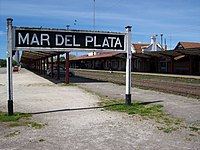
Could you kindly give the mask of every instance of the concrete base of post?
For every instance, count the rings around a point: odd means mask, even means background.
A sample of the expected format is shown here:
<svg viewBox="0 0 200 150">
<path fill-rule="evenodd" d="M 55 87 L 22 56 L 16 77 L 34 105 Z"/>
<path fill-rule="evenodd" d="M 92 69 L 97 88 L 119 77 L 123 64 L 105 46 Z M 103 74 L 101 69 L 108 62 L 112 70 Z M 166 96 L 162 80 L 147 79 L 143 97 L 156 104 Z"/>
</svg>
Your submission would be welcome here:
<svg viewBox="0 0 200 150">
<path fill-rule="evenodd" d="M 13 115 L 13 100 L 8 100 L 8 115 L 11 116 Z"/>
<path fill-rule="evenodd" d="M 131 105 L 131 94 L 126 94 L 125 97 L 125 104 L 127 105 Z"/>
</svg>

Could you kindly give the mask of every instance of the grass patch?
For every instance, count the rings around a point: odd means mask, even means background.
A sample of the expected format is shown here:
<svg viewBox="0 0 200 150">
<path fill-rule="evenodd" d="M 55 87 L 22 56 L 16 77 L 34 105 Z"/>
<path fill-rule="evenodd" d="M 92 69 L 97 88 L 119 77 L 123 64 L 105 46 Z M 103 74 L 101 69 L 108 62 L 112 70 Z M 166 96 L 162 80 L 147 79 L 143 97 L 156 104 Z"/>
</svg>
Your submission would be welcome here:
<svg viewBox="0 0 200 150">
<path fill-rule="evenodd" d="M 15 131 L 8 133 L 10 134 L 5 135 L 5 137 L 13 137 L 19 135 L 21 132 L 17 130 Z"/>
<path fill-rule="evenodd" d="M 142 116 L 144 116 L 150 118 L 163 116 L 164 114 L 162 110 L 163 105 L 145 105 L 141 103 L 134 103 L 130 105 L 126 105 L 122 103 L 115 103 L 117 104 L 113 104 L 105 108 L 112 111 L 114 111 L 125 112 L 129 114 L 134 114 L 132 115 L 136 114 Z"/>
<path fill-rule="evenodd" d="M 13 114 L 15 115 L 11 116 L 7 116 L 9 115 L 5 112 L 0 112 L 0 122 L 4 122 L 8 127 L 13 127 L 24 126 L 31 127 L 36 129 L 40 129 L 48 124 L 44 124 L 38 123 L 34 121 L 32 121 L 30 117 L 33 115 L 30 114 L 17 112 Z"/>
<path fill-rule="evenodd" d="M 9 127 L 13 127 L 22 126 L 21 123 L 16 122 L 12 122 L 8 124 Z"/>
<path fill-rule="evenodd" d="M 77 84 L 71 83 L 67 84 L 65 83 L 61 85 L 64 86 L 79 86 Z"/>
<path fill-rule="evenodd" d="M 32 127 L 36 129 L 40 129 L 48 124 L 43 124 L 32 121 L 28 121 L 30 122 L 25 122 L 24 124 L 29 127 Z"/>
<path fill-rule="evenodd" d="M 9 127 L 13 127 L 24 126 L 31 127 L 36 129 L 40 129 L 48 124 L 44 124 L 38 123 L 34 121 L 28 121 L 25 119 L 26 120 L 21 120 L 17 122 L 10 122 L 7 124 Z"/>
<path fill-rule="evenodd" d="M 31 114 L 17 112 L 13 114 L 15 115 L 11 116 L 7 116 L 9 115 L 5 112 L 0 112 L 0 122 L 6 122 L 17 121 L 22 118 L 26 118 L 31 117 Z"/>
<path fill-rule="evenodd" d="M 179 129 L 176 127 L 156 127 L 160 130 L 161 130 L 166 133 L 173 133 L 171 132 L 175 131 Z"/>
<path fill-rule="evenodd" d="M 196 132 L 200 131 L 200 128 L 193 126 L 189 126 L 190 130 L 194 132 Z"/>
</svg>

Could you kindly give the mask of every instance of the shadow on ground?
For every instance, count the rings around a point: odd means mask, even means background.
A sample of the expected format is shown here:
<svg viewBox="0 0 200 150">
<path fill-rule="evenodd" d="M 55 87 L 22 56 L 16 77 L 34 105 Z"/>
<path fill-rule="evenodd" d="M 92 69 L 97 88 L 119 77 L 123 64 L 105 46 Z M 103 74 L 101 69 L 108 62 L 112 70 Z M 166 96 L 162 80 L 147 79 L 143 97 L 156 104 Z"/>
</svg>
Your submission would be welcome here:
<svg viewBox="0 0 200 150">
<path fill-rule="evenodd" d="M 102 82 L 107 82 L 105 81 L 97 80 L 83 77 L 77 76 L 72 76 L 74 77 L 70 77 L 70 83 L 76 83 L 74 84 L 79 83 L 87 83 Z M 55 84 L 65 83 L 65 76 L 61 76 L 59 81 L 58 79 L 57 81 L 56 77 L 53 78 L 49 76 L 43 75 L 36 73 L 34 74 L 38 74 L 36 75 L 40 76 L 50 81 Z"/>
<path fill-rule="evenodd" d="M 116 104 L 114 104 L 102 106 L 90 107 L 75 108 L 69 109 L 60 109 L 45 111 L 30 113 L 31 114 L 42 114 L 53 113 L 60 112 L 75 111 L 86 110 L 99 109 L 113 106 L 120 105 L 122 104 L 120 103 Z M 162 102 L 163 101 L 151 101 L 147 102 L 143 102 L 139 103 L 141 105 L 149 105 L 150 104 Z"/>
</svg>

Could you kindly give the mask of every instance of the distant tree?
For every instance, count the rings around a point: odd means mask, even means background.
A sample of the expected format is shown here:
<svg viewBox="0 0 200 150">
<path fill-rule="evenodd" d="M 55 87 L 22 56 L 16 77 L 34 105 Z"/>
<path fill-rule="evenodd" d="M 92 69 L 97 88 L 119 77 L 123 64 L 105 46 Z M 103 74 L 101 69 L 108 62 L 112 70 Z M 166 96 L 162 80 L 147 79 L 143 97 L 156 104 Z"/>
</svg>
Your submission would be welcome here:
<svg viewBox="0 0 200 150">
<path fill-rule="evenodd" d="M 65 58 L 66 57 L 62 56 L 60 58 L 61 62 L 63 60 L 65 60 Z"/>
<path fill-rule="evenodd" d="M 15 66 L 19 64 L 14 60 L 12 60 L 12 66 Z"/>
<path fill-rule="evenodd" d="M 7 65 L 6 59 L 0 59 L 0 67 L 6 67 Z M 16 66 L 18 63 L 17 62 L 13 60 L 12 62 L 12 66 Z"/>
<path fill-rule="evenodd" d="M 6 60 L 4 59 L 0 59 L 0 67 L 6 67 Z"/>
<path fill-rule="evenodd" d="M 76 56 L 72 54 L 70 54 L 69 57 L 69 59 L 75 58 Z"/>
</svg>

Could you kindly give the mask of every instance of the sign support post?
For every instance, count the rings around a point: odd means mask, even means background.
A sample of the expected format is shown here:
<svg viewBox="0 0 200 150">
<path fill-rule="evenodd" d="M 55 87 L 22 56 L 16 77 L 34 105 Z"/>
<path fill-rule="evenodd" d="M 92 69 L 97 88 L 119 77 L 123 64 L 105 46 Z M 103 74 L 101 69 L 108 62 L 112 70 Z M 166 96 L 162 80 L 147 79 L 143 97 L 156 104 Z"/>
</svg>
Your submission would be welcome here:
<svg viewBox="0 0 200 150">
<path fill-rule="evenodd" d="M 127 36 L 126 37 L 127 41 L 126 39 L 126 49 L 127 53 L 126 68 L 126 88 L 125 103 L 127 105 L 131 105 L 131 59 L 132 55 L 131 48 L 131 28 L 132 28 L 131 26 L 127 26 L 126 29 Z"/>
<path fill-rule="evenodd" d="M 8 107 L 8 114 L 9 116 L 13 115 L 13 88 L 12 71 L 12 50 L 13 46 L 12 39 L 12 23 L 13 19 L 9 18 L 7 18 L 7 91 Z"/>
</svg>

